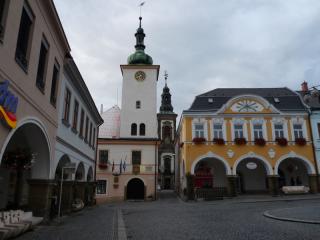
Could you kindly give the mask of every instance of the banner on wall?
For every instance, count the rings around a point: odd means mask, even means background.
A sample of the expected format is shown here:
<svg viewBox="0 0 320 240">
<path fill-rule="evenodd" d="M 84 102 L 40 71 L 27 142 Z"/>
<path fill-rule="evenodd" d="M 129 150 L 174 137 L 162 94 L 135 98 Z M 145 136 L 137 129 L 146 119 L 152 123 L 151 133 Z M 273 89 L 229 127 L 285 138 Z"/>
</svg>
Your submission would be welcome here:
<svg viewBox="0 0 320 240">
<path fill-rule="evenodd" d="M 9 82 L 10 81 L 6 80 L 4 82 L 0 82 L 0 119 L 3 119 L 6 125 L 10 128 L 15 128 L 16 126 L 17 119 L 16 118 L 16 112 L 18 104 L 18 98 L 13 94 L 9 91 Z"/>
</svg>

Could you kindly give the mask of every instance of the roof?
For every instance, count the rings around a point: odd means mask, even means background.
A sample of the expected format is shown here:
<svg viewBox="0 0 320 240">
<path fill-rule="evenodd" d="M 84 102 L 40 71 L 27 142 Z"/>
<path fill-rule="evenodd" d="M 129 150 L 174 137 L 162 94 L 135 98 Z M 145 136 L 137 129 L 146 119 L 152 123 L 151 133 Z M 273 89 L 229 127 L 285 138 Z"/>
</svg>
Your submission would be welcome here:
<svg viewBox="0 0 320 240">
<path fill-rule="evenodd" d="M 319 90 L 311 90 L 307 91 L 297 91 L 298 94 L 300 94 L 305 104 L 307 104 L 311 109 L 316 110 L 320 109 L 320 97 L 318 91 Z"/>
<path fill-rule="evenodd" d="M 218 110 L 226 103 L 232 98 L 242 95 L 256 95 L 262 97 L 279 110 L 282 111 L 306 111 L 307 109 L 301 100 L 300 96 L 295 92 L 287 88 L 218 88 L 199 95 L 197 95 L 191 106 L 188 110 L 183 112 L 204 111 L 214 111 Z M 275 102 L 275 98 L 278 98 L 279 102 Z M 212 98 L 212 102 L 207 101 L 210 98 Z"/>
<path fill-rule="evenodd" d="M 120 136 L 120 110 L 119 106 L 115 105 L 113 107 L 105 111 L 101 114 L 101 116 L 104 121 L 104 123 L 100 126 L 99 131 L 99 138 L 119 138 Z"/>
</svg>

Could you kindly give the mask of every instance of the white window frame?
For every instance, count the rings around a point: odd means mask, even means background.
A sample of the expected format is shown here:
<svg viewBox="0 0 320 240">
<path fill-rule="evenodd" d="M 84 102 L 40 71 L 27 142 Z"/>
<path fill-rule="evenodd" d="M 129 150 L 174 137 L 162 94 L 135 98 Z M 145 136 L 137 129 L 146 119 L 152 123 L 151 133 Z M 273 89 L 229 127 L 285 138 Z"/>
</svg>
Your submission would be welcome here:
<svg viewBox="0 0 320 240">
<path fill-rule="evenodd" d="M 102 178 L 104 179 L 97 179 L 97 183 L 99 181 L 105 181 L 106 182 L 105 193 L 98 193 L 97 188 L 96 186 L 96 194 L 100 196 L 103 195 L 108 195 L 108 179 Z M 97 185 L 98 187 L 98 184 Z"/>
<path fill-rule="evenodd" d="M 307 132 L 306 124 L 306 120 L 302 117 L 295 117 L 290 119 L 291 131 L 292 141 L 295 141 L 294 128 L 294 124 L 301 124 L 302 126 L 302 130 L 303 138 L 305 138 L 308 142 L 309 138 Z"/>
<path fill-rule="evenodd" d="M 250 121 L 251 137 L 251 138 L 253 142 L 255 138 L 254 135 L 254 126 L 257 125 L 262 125 L 262 129 L 263 139 L 268 140 L 267 137 L 266 120 L 265 120 L 262 118 L 255 118 Z"/>
<path fill-rule="evenodd" d="M 211 127 L 212 125 L 211 132 L 211 136 L 213 140 L 214 138 L 214 125 L 217 124 L 221 124 L 222 126 L 222 139 L 227 140 L 226 137 L 227 133 L 226 135 L 226 120 L 225 122 L 223 118 L 213 118 L 212 120 Z"/>
<path fill-rule="evenodd" d="M 243 132 L 243 136 L 248 142 L 248 136 L 247 121 L 245 119 L 241 118 L 235 118 L 231 120 L 231 126 L 232 138 L 233 142 L 235 139 L 235 130 L 234 126 L 237 125 L 242 125 L 243 127 L 242 126 Z"/>
<path fill-rule="evenodd" d="M 275 140 L 275 124 L 281 124 L 283 125 L 284 137 L 285 138 L 288 140 L 289 140 L 288 135 L 288 129 L 287 122 L 289 121 L 283 118 L 273 118 L 272 121 L 272 138 L 274 142 Z"/>
<path fill-rule="evenodd" d="M 204 137 L 207 141 L 208 137 L 208 129 L 207 124 L 208 124 L 206 119 L 204 118 L 194 118 L 192 121 L 192 139 L 196 137 L 196 133 L 195 126 L 197 124 L 203 124 L 204 128 L 203 129 L 204 133 Z"/>
</svg>

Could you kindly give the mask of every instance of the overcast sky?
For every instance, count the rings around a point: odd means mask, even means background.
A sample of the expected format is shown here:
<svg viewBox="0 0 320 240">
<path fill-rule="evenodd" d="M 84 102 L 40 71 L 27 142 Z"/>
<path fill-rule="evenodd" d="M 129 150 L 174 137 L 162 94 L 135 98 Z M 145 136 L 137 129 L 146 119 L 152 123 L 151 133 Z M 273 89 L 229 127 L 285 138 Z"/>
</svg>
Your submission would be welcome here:
<svg viewBox="0 0 320 240">
<path fill-rule="evenodd" d="M 163 73 L 165 69 L 169 72 L 168 84 L 171 90 L 173 104 L 176 113 L 180 114 L 182 110 L 189 108 L 195 96 L 202 93 L 216 88 L 227 87 L 289 87 L 293 89 L 300 89 L 300 85 L 304 79 L 312 86 L 320 84 L 320 0 L 169 0 L 147 0 L 142 9 L 143 25 L 146 35 L 145 39 L 146 53 L 153 57 L 154 64 L 161 65 L 158 86 L 158 106 L 164 82 Z M 139 9 L 138 4 L 142 1 L 132 0 L 54 0 L 72 50 L 72 54 L 99 109 L 102 103 L 106 109 L 117 103 L 117 88 L 119 92 L 119 106 L 121 102 L 121 91 L 122 77 L 119 65 L 126 64 L 127 58 L 134 50 L 135 41 L 134 34 L 138 26 Z"/>
</svg>

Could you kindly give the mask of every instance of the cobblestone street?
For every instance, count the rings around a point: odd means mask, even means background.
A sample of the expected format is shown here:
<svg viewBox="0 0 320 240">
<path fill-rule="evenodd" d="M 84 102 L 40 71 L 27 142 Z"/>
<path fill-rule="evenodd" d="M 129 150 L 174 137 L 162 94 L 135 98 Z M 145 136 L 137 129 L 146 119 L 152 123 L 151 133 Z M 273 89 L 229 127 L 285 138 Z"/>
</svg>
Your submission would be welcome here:
<svg viewBox="0 0 320 240">
<path fill-rule="evenodd" d="M 313 213 L 310 209 L 319 210 L 320 200 L 316 199 L 288 201 L 279 201 L 281 198 L 275 198 L 276 201 L 264 201 L 260 199 L 256 201 L 242 201 L 237 199 L 206 202 L 184 202 L 170 194 L 160 196 L 159 200 L 155 202 L 128 202 L 116 204 L 108 204 L 90 208 L 62 219 L 62 223 L 39 227 L 35 230 L 18 238 L 18 240 L 54 240 L 115 239 L 133 239 L 137 240 L 162 239 L 188 239 L 192 240 L 219 239 L 257 239 L 261 240 L 294 239 L 316 240 L 320 238 L 320 229 L 319 224 L 312 224 L 281 221 L 263 216 L 264 211 L 277 212 L 281 209 L 292 208 L 291 215 L 298 209 L 297 214 L 306 218 Z M 303 215 L 302 206 L 306 206 L 306 214 Z"/>
</svg>

